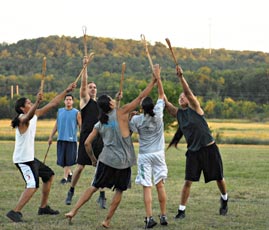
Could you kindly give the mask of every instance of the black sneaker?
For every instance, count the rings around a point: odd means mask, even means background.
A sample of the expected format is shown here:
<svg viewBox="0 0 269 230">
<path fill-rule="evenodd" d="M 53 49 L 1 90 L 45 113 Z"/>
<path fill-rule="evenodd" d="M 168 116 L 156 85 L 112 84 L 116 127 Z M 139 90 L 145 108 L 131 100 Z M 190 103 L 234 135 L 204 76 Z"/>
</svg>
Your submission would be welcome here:
<svg viewBox="0 0 269 230">
<path fill-rule="evenodd" d="M 71 205 L 73 194 L 74 196 L 74 192 L 72 192 L 69 190 L 67 194 L 66 201 L 65 200 L 66 205 Z"/>
<path fill-rule="evenodd" d="M 72 174 L 69 174 L 67 180 L 67 182 L 71 183 L 72 179 Z"/>
<path fill-rule="evenodd" d="M 45 208 L 43 208 L 39 207 L 38 214 L 38 215 L 42 215 L 46 214 L 51 215 L 55 215 L 59 214 L 59 211 L 58 210 L 54 210 L 50 208 L 51 207 L 47 205 Z"/>
<path fill-rule="evenodd" d="M 63 185 L 67 183 L 68 182 L 67 179 L 63 178 L 60 180 L 60 184 L 64 184 Z"/>
<path fill-rule="evenodd" d="M 12 210 L 10 211 L 5 215 L 14 222 L 23 222 L 22 217 L 22 213 L 20 212 L 16 212 Z"/>
<path fill-rule="evenodd" d="M 161 215 L 160 218 L 160 224 L 163 225 L 168 225 L 167 218 L 167 216 L 165 215 Z"/>
<path fill-rule="evenodd" d="M 222 196 L 220 199 L 220 203 L 221 205 L 219 210 L 219 214 L 222 215 L 226 215 L 228 211 L 228 199 L 226 200 L 222 199 Z"/>
<path fill-rule="evenodd" d="M 176 220 L 185 218 L 185 210 L 181 211 L 183 210 L 178 210 L 178 213 L 175 217 Z"/>
<path fill-rule="evenodd" d="M 100 195 L 98 199 L 97 200 L 98 205 L 99 203 L 100 208 L 105 209 L 106 209 L 106 198 L 101 196 Z"/>
<path fill-rule="evenodd" d="M 157 222 L 152 218 L 154 217 L 149 217 L 149 220 L 146 216 L 145 218 L 145 222 L 144 220 L 145 224 L 145 229 L 152 228 L 156 225 L 157 225 Z"/>
</svg>

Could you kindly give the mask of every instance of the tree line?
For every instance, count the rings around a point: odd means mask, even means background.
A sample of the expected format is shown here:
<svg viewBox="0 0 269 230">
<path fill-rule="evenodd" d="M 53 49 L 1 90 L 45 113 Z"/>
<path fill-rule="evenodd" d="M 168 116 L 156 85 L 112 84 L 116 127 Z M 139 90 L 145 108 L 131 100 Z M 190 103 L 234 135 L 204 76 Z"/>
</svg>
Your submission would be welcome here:
<svg viewBox="0 0 269 230">
<path fill-rule="evenodd" d="M 183 69 L 186 78 L 194 93 L 199 98 L 208 118 L 246 118 L 261 121 L 268 119 L 269 111 L 269 98 L 266 94 L 269 90 L 269 53 L 246 51 L 234 51 L 222 49 L 211 50 L 203 49 L 188 49 L 177 47 L 173 47 L 175 55 Z M 45 95 L 44 103 L 48 102 L 52 97 L 65 88 L 67 84 L 75 80 L 81 69 L 84 50 L 83 37 L 50 36 L 42 38 L 23 40 L 13 44 L 0 43 L 0 119 L 14 117 L 14 101 L 22 95 L 34 100 L 40 84 L 43 57 L 47 58 L 47 70 L 44 89 Z M 88 71 L 89 80 L 96 82 L 98 89 L 98 95 L 107 93 L 113 96 L 119 88 L 122 62 L 126 63 L 125 79 L 123 84 L 124 96 L 122 103 L 129 103 L 151 79 L 151 71 L 143 44 L 139 41 L 87 36 L 88 45 L 88 52 L 95 52 L 94 60 L 89 64 Z M 170 101 L 176 104 L 181 88 L 175 73 L 175 66 L 169 50 L 164 43 L 158 42 L 148 46 L 154 64 L 159 63 L 162 69 L 161 74 L 166 95 Z M 44 118 L 55 118 L 56 111 L 52 111 Z M 74 93 L 78 105 L 79 94 L 77 89 Z M 171 118 L 165 118 L 167 124 L 172 124 Z M 157 91 L 153 90 L 152 96 L 157 98 Z M 14 92 L 10 91 L 13 85 Z"/>
</svg>

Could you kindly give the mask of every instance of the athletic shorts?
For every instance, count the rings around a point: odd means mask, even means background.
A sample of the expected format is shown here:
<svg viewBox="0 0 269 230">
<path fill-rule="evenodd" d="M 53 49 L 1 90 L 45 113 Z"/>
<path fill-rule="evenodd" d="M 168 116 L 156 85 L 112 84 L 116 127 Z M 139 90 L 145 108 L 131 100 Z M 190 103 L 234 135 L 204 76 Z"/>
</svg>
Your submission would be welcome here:
<svg viewBox="0 0 269 230">
<path fill-rule="evenodd" d="M 57 165 L 61 166 L 62 167 L 75 165 L 77 160 L 77 142 L 59 141 L 61 140 L 57 141 Z"/>
<path fill-rule="evenodd" d="M 218 148 L 216 144 L 214 142 L 214 144 L 202 148 L 198 151 L 194 152 L 188 150 L 186 153 L 186 163 L 185 176 L 185 180 L 194 181 L 199 181 L 201 173 L 203 170 L 205 184 L 206 183 L 207 183 L 214 180 L 222 180 L 223 178 L 223 166 L 221 156 Z"/>
<path fill-rule="evenodd" d="M 144 186 L 152 186 L 152 176 L 154 180 L 154 185 L 158 184 L 162 179 L 164 182 L 167 177 L 168 171 L 167 166 L 165 160 L 165 155 L 163 151 L 160 152 L 143 154 L 138 154 L 138 173 L 135 180 L 136 184 L 140 184 Z"/>
<path fill-rule="evenodd" d="M 45 183 L 49 181 L 49 180 L 54 174 L 53 170 L 38 160 L 39 159 L 34 158 L 34 161 L 21 163 L 17 163 L 15 164 L 20 171 L 23 178 L 26 184 L 26 188 L 38 188 L 39 186 L 39 177 L 41 177 L 41 178 L 44 184 Z"/>
<path fill-rule="evenodd" d="M 95 174 L 94 179 L 91 185 L 97 188 L 113 188 L 113 190 L 118 190 L 123 191 L 127 190 L 128 187 L 130 182 L 131 176 L 131 169 L 130 167 L 125 169 L 119 169 L 113 168 L 103 163 L 98 161 Z"/>
<path fill-rule="evenodd" d="M 92 165 L 92 163 L 86 151 L 84 143 L 88 136 L 83 137 L 85 138 L 81 137 L 80 136 L 80 141 L 79 145 L 78 154 L 77 163 L 81 165 Z M 99 134 L 98 135 L 93 141 L 92 146 L 95 157 L 98 159 L 98 157 L 100 154 L 103 148 L 103 143 L 102 139 Z"/>
</svg>

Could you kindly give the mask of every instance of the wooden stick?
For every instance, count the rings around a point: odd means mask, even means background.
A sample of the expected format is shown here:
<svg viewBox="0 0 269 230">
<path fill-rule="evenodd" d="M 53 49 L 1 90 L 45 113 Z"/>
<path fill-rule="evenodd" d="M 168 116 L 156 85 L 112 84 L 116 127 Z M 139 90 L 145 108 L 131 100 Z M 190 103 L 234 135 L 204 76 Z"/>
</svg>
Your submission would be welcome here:
<svg viewBox="0 0 269 230">
<path fill-rule="evenodd" d="M 123 62 L 122 65 L 121 79 L 120 82 L 120 87 L 119 91 L 122 92 L 123 86 L 124 77 L 124 73 L 126 68 L 125 62 Z"/>
<path fill-rule="evenodd" d="M 84 42 L 84 55 L 87 56 L 87 34 L 86 36 L 87 27 L 85 26 L 82 27 L 83 32 L 83 36 L 84 40 L 83 38 Z"/>
<path fill-rule="evenodd" d="M 44 86 L 44 82 L 46 73 L 46 57 L 43 58 L 42 69 L 42 76 L 41 81 L 40 92 L 43 93 Z"/>
<path fill-rule="evenodd" d="M 167 37 L 166 39 L 165 39 L 171 52 L 174 62 L 176 66 L 178 65 L 180 64 L 178 64 L 173 51 L 170 41 Z"/>
<path fill-rule="evenodd" d="M 144 35 L 142 33 L 141 35 L 141 39 L 144 44 L 146 51 L 147 56 L 150 64 L 151 70 L 152 68 L 152 72 L 155 76 L 154 72 L 153 63 L 148 49 L 147 42 Z"/>
<path fill-rule="evenodd" d="M 87 66 L 92 60 L 94 56 L 94 52 L 91 52 L 89 56 L 88 54 L 88 60 L 87 61 L 83 66 L 82 70 L 81 71 L 77 77 L 75 81 L 76 84 L 82 75 Z"/>
<path fill-rule="evenodd" d="M 43 163 L 45 164 L 46 159 L 50 148 L 51 144 L 49 144 L 44 158 Z"/>
</svg>

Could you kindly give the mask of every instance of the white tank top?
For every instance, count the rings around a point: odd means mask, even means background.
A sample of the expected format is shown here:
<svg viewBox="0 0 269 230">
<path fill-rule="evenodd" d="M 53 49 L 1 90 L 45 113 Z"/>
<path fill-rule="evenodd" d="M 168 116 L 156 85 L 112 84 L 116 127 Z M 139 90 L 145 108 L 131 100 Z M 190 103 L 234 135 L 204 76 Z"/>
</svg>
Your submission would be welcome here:
<svg viewBox="0 0 269 230">
<path fill-rule="evenodd" d="M 36 129 L 37 117 L 35 114 L 32 119 L 29 122 L 29 126 L 27 130 L 22 135 L 20 132 L 18 128 L 19 127 L 16 127 L 15 144 L 15 148 L 13 154 L 13 162 L 16 163 L 20 163 L 32 161 L 34 160 L 34 146 Z"/>
</svg>

